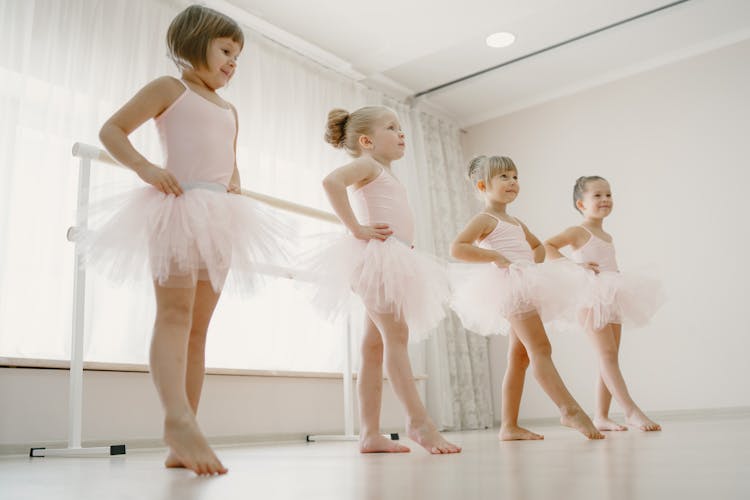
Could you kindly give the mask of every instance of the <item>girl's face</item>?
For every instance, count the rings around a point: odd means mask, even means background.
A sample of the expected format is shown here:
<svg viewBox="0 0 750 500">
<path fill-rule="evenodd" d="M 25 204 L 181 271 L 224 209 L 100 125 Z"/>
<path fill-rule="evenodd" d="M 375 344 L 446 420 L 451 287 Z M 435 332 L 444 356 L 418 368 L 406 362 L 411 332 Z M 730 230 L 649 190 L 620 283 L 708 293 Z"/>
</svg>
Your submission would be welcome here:
<svg viewBox="0 0 750 500">
<path fill-rule="evenodd" d="M 383 117 L 375 122 L 370 137 L 370 141 L 367 145 L 370 152 L 373 156 L 385 158 L 389 161 L 393 161 L 403 157 L 405 150 L 405 136 L 402 130 L 397 116 L 391 112 L 387 112 Z"/>
<path fill-rule="evenodd" d="M 230 38 L 226 37 L 212 39 L 209 43 L 207 51 L 207 66 L 196 70 L 196 72 L 209 88 L 214 90 L 226 86 L 234 74 L 237 64 L 237 58 L 241 51 L 241 46 L 236 42 Z"/>
<path fill-rule="evenodd" d="M 508 204 L 515 200 L 519 193 L 520 187 L 518 180 L 518 174 L 516 170 L 507 170 L 492 177 L 486 187 L 481 180 L 478 185 L 479 190 L 484 192 L 486 198 L 499 203 Z"/>
<path fill-rule="evenodd" d="M 608 182 L 603 180 L 595 180 L 586 183 L 582 198 L 577 201 L 577 206 L 584 216 L 592 218 L 603 219 L 611 213 L 613 206 L 613 200 L 611 190 Z"/>
</svg>

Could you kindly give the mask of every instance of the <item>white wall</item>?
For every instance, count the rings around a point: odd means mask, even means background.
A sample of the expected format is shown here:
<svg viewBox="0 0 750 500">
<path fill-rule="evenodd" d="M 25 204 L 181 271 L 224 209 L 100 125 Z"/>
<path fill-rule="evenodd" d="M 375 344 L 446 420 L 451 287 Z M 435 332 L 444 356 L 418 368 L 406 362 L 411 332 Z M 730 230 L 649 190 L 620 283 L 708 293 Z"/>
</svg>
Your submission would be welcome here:
<svg viewBox="0 0 750 500">
<path fill-rule="evenodd" d="M 670 299 L 647 328 L 624 332 L 620 363 L 634 398 L 646 411 L 746 406 L 750 404 L 748 353 L 750 349 L 750 334 L 745 315 L 750 294 L 748 256 L 750 234 L 747 203 L 750 177 L 750 41 L 745 41 L 473 126 L 464 137 L 464 154 L 504 154 L 512 157 L 520 169 L 521 195 L 508 211 L 522 219 L 541 240 L 581 220 L 571 203 L 573 181 L 580 175 L 602 175 L 611 182 L 616 208 L 604 225 L 614 236 L 621 270 L 647 270 L 662 281 Z M 554 359 L 571 392 L 589 411 L 593 410 L 596 364 L 583 335 L 552 338 Z M 552 417 L 556 410 L 529 376 L 520 417 Z M 499 396 L 506 343 L 503 337 L 493 341 L 495 397 Z"/>
<path fill-rule="evenodd" d="M 304 439 L 306 434 L 340 434 L 344 431 L 342 378 L 309 378 L 207 375 L 198 417 L 204 433 L 214 442 L 221 443 L 243 441 Z M 0 453 L 23 453 L 33 446 L 50 447 L 65 446 L 67 438 L 68 406 L 68 370 L 0 367 Z M 160 446 L 163 414 L 149 374 L 137 372 L 86 371 L 84 377 L 82 440 L 88 442 L 124 443 L 133 446 Z M 404 413 L 386 380 L 381 419 L 383 432 L 402 432 L 405 420 Z M 424 381 L 418 381 L 418 388 L 424 398 Z M 355 428 L 358 418 L 355 410 Z"/>
</svg>

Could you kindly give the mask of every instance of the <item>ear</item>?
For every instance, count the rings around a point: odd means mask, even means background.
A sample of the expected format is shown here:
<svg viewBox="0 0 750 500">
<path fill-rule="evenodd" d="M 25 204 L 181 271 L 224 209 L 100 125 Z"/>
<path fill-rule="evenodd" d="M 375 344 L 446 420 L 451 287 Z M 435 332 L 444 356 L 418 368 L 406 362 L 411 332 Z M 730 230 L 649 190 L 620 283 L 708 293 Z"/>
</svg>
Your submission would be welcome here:
<svg viewBox="0 0 750 500">
<path fill-rule="evenodd" d="M 479 191 L 484 192 L 486 191 L 486 184 L 484 180 L 480 180 L 476 182 L 476 187 Z"/>
<path fill-rule="evenodd" d="M 366 135 L 361 135 L 358 140 L 358 143 L 361 149 L 370 149 L 373 147 L 373 143 L 371 139 L 371 138 Z"/>
<path fill-rule="evenodd" d="M 583 211 L 584 207 L 583 200 L 581 199 L 577 200 L 576 201 L 576 207 L 580 210 L 578 211 Z"/>
</svg>

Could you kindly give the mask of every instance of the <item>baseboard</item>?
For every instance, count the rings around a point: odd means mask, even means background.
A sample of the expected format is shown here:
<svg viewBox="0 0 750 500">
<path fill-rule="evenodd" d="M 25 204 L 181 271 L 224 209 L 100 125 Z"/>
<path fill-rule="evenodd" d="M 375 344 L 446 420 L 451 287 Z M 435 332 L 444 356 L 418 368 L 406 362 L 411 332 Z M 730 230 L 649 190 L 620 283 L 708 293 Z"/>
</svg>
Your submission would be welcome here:
<svg viewBox="0 0 750 500">
<path fill-rule="evenodd" d="M 750 407 L 746 406 L 739 407 L 706 408 L 694 409 L 669 410 L 655 411 L 647 411 L 646 413 L 651 417 L 658 420 L 684 421 L 704 418 L 719 419 L 732 419 L 737 418 L 750 417 Z M 537 425 L 554 425 L 559 423 L 559 417 L 541 417 L 539 418 L 521 419 L 522 424 Z M 622 420 L 625 416 L 621 413 L 612 413 L 611 417 L 616 420 Z M 500 427 L 500 422 L 496 422 L 496 427 Z"/>
</svg>

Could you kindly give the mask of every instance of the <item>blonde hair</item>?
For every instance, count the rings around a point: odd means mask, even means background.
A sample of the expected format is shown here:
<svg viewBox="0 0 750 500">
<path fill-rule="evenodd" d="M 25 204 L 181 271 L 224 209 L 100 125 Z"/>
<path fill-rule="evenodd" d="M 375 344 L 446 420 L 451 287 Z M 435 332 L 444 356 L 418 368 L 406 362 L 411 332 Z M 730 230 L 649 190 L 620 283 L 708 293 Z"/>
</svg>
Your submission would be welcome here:
<svg viewBox="0 0 750 500">
<path fill-rule="evenodd" d="M 576 181 L 574 185 L 573 196 L 574 208 L 580 213 L 582 213 L 577 205 L 577 201 L 582 200 L 584 194 L 586 190 L 586 187 L 589 182 L 598 181 L 603 181 L 608 182 L 603 177 L 597 176 L 580 176 Z"/>
<path fill-rule="evenodd" d="M 469 164 L 467 175 L 473 186 L 476 186 L 479 181 L 484 181 L 485 185 L 488 185 L 491 179 L 497 175 L 510 171 L 519 171 L 511 158 L 503 156 L 489 156 L 481 155 L 472 159 Z"/>
<path fill-rule="evenodd" d="M 173 60 L 180 70 L 195 69 L 207 66 L 207 56 L 208 46 L 211 40 L 218 38 L 230 38 L 242 48 L 244 44 L 244 35 L 238 24 L 231 18 L 215 10 L 199 5 L 191 5 L 178 14 L 172 21 L 168 29 L 166 39 L 169 57 Z"/>
<path fill-rule="evenodd" d="M 373 131 L 373 124 L 387 113 L 396 113 L 389 108 L 384 106 L 367 106 L 350 113 L 340 107 L 329 111 L 324 139 L 335 148 L 344 148 L 352 157 L 359 157 L 361 153 L 359 138 L 363 135 L 370 135 Z"/>
</svg>

